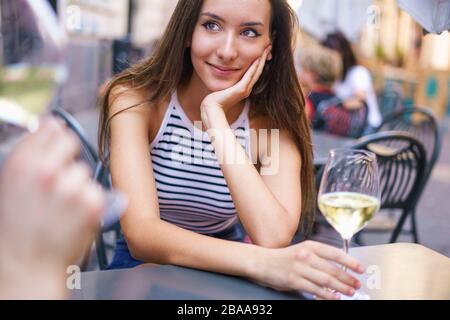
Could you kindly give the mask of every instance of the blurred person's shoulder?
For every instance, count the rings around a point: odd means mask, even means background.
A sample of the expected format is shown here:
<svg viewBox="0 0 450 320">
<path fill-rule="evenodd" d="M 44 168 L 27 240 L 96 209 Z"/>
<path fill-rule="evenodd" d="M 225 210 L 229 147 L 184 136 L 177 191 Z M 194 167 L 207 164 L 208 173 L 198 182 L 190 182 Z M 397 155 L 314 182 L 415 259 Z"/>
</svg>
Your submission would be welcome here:
<svg viewBox="0 0 450 320">
<path fill-rule="evenodd" d="M 359 79 L 363 77 L 370 77 L 370 73 L 368 69 L 365 66 L 361 65 L 354 65 L 349 71 L 349 75 L 356 78 L 357 79 Z"/>
<path fill-rule="evenodd" d="M 348 75 L 345 82 L 349 84 L 351 87 L 362 88 L 368 90 L 370 89 L 372 84 L 371 75 L 368 69 L 365 67 L 361 65 L 357 65 L 352 67 L 349 71 Z"/>
</svg>

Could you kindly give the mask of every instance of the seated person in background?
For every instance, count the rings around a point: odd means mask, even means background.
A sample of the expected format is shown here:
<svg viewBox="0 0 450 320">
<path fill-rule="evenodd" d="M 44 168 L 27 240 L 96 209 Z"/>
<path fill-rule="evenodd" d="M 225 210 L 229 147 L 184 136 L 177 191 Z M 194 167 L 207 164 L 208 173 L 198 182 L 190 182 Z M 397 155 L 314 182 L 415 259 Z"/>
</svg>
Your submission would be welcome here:
<svg viewBox="0 0 450 320">
<path fill-rule="evenodd" d="M 359 137 L 365 126 L 367 115 L 367 107 L 363 101 L 358 105 L 347 106 L 343 104 L 341 100 L 336 96 L 333 90 L 334 83 L 338 79 L 342 69 L 342 65 L 338 54 L 332 50 L 319 46 L 316 47 L 303 49 L 300 55 L 300 73 L 299 78 L 306 97 L 306 109 L 314 130 L 323 131 L 333 134 L 351 137 Z"/>
<path fill-rule="evenodd" d="M 375 93 L 371 76 L 369 70 L 362 65 L 358 63 L 356 56 L 349 41 L 342 32 L 329 33 L 321 45 L 333 50 L 339 54 L 342 65 L 342 71 L 338 79 L 339 81 L 335 84 L 334 89 L 337 96 L 344 101 L 346 108 L 357 108 L 363 103 L 367 104 L 368 110 L 367 124 L 365 130 L 366 134 L 371 133 L 381 124 L 382 119 Z"/>
<path fill-rule="evenodd" d="M 77 138 L 72 136 L 63 125 L 51 120 L 42 123 L 37 132 L 26 137 L 9 155 L 2 168 L 0 178 L 0 299 L 62 299 L 67 297 L 66 281 L 69 276 L 66 272 L 68 267 L 76 262 L 91 243 L 98 225 L 104 202 L 100 189 L 90 179 L 88 168 L 75 161 L 80 147 Z"/>
</svg>

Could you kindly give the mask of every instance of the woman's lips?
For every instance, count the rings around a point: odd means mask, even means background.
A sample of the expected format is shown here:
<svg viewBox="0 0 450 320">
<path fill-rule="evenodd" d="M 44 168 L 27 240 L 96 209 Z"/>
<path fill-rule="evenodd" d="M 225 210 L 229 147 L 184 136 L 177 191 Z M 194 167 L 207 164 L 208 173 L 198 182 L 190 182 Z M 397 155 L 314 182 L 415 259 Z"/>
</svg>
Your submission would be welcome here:
<svg viewBox="0 0 450 320">
<path fill-rule="evenodd" d="M 228 76 L 234 73 L 240 69 L 232 68 L 228 68 L 220 66 L 219 66 L 206 62 L 206 63 L 211 69 L 213 73 L 214 74 L 218 76 Z"/>
</svg>

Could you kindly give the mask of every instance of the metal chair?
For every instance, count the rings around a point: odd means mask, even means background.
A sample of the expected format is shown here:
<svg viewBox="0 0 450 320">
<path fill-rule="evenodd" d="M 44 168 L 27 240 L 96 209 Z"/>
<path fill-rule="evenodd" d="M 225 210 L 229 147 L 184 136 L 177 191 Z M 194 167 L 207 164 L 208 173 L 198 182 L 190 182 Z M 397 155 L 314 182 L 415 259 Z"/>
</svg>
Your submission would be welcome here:
<svg viewBox="0 0 450 320">
<path fill-rule="evenodd" d="M 91 169 L 93 174 L 99 159 L 96 150 L 91 144 L 88 139 L 82 127 L 79 123 L 73 116 L 63 109 L 59 107 L 54 107 L 52 110 L 53 115 L 62 119 L 69 128 L 76 134 L 80 141 L 81 149 L 80 159 L 87 163 Z"/>
<path fill-rule="evenodd" d="M 440 154 L 442 145 L 442 134 L 435 116 L 428 109 L 417 107 L 413 107 L 397 111 L 396 111 L 387 115 L 383 122 L 376 130 L 376 132 L 393 131 L 391 130 L 404 131 L 411 134 L 422 143 L 427 154 L 427 168 L 426 172 L 428 176 L 431 172 Z"/>
<path fill-rule="evenodd" d="M 384 119 L 393 112 L 397 112 L 402 110 L 405 108 L 403 102 L 403 91 L 400 85 L 396 83 L 392 83 L 387 86 L 381 91 L 377 94 L 377 98 L 380 111 L 382 118 Z"/>
<path fill-rule="evenodd" d="M 429 110 L 418 107 L 412 107 L 407 109 L 396 111 L 386 116 L 382 124 L 377 128 L 376 132 L 381 132 L 393 130 L 397 130 L 407 132 L 413 135 L 418 140 L 421 142 L 425 149 L 427 162 L 424 175 L 423 184 L 420 192 L 422 193 L 426 186 L 430 177 L 435 164 L 440 154 L 442 146 L 442 134 L 438 122 L 433 114 Z M 415 214 L 416 206 L 412 214 L 413 228 L 416 229 L 416 212 Z M 416 231 L 414 234 L 414 240 L 417 244 L 420 242 Z M 420 198 L 420 194 L 417 196 Z"/>
<path fill-rule="evenodd" d="M 80 123 L 71 115 L 66 111 L 59 107 L 52 108 L 52 113 L 56 116 L 64 120 L 68 128 L 70 128 L 76 135 L 79 138 L 81 147 L 80 159 L 88 164 L 92 171 L 93 179 L 99 183 L 104 189 L 110 189 L 111 185 L 109 171 L 106 167 L 104 167 L 97 154 L 96 150 L 89 141 Z M 114 248 L 114 245 L 105 242 L 103 236 L 105 232 L 115 231 L 116 235 L 120 232 L 120 226 L 118 222 L 114 225 L 106 229 L 104 227 L 96 234 L 95 245 L 99 268 L 103 271 L 108 266 L 107 255 L 107 250 Z M 90 256 L 90 252 L 88 251 L 85 256 L 82 263 L 81 269 L 86 271 Z"/>
<path fill-rule="evenodd" d="M 381 202 L 380 209 L 396 209 L 401 211 L 400 216 L 393 229 L 389 242 L 391 243 L 395 242 L 402 231 L 412 233 L 414 241 L 418 242 L 417 228 L 415 216 L 415 209 L 418 201 L 422 193 L 427 167 L 427 155 L 422 143 L 412 135 L 406 132 L 396 131 L 387 131 L 373 134 L 360 139 L 351 148 L 369 150 L 376 154 L 380 172 Z M 407 217 L 411 217 L 411 230 L 407 231 L 402 230 Z M 366 227 L 361 232 L 387 232 L 383 229 L 370 228 Z M 361 237 L 361 233 L 357 237 Z"/>
<path fill-rule="evenodd" d="M 119 221 L 111 226 L 107 227 L 108 228 L 102 227 L 101 229 L 97 234 L 95 240 L 95 244 L 98 263 L 100 270 L 106 270 L 109 264 L 108 259 L 108 250 L 114 250 L 115 242 L 120 235 L 121 230 Z M 94 180 L 100 184 L 106 189 L 111 189 L 112 187 L 109 169 L 104 165 L 102 161 L 98 161 L 94 174 Z M 114 231 L 115 237 L 112 241 L 112 243 L 107 243 L 104 238 L 104 234 L 113 231 Z"/>
<path fill-rule="evenodd" d="M 82 127 L 79 123 L 73 116 L 63 109 L 59 107 L 54 107 L 51 111 L 53 115 L 63 120 L 67 127 L 73 131 L 80 141 L 81 150 L 79 158 L 88 165 L 91 170 L 92 174 L 93 174 L 97 164 L 98 160 L 97 152 L 96 151 L 89 141 Z M 80 268 L 83 272 L 87 269 L 89 261 L 90 255 L 90 249 L 85 254 L 82 261 Z"/>
<path fill-rule="evenodd" d="M 351 147 L 355 149 L 363 149 L 371 151 L 376 154 L 380 172 L 380 178 L 381 200 L 380 209 L 396 210 L 400 210 L 400 215 L 398 219 L 393 219 L 389 228 L 384 227 L 380 228 L 373 226 L 371 228 L 371 223 L 354 237 L 355 244 L 363 245 L 361 238 L 362 234 L 366 232 L 373 232 L 378 233 L 391 232 L 389 243 L 395 242 L 401 232 L 405 232 L 412 233 L 415 243 L 418 239 L 415 217 L 415 209 L 423 188 L 423 183 L 427 162 L 425 150 L 421 142 L 408 133 L 397 131 L 390 131 L 377 133 L 363 137 L 356 141 Z M 404 231 L 403 227 L 408 217 L 411 217 L 412 227 L 410 231 Z M 319 212 L 317 222 L 320 225 L 330 226 Z M 319 171 L 316 180 L 316 186 L 318 191 L 322 171 Z"/>
</svg>

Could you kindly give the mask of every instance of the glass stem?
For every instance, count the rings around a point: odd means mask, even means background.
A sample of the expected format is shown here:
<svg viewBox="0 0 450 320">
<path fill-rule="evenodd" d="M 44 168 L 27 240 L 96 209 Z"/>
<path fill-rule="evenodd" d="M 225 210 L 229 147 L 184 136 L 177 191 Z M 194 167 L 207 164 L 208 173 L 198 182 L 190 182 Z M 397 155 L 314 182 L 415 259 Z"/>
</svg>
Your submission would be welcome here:
<svg viewBox="0 0 450 320">
<path fill-rule="evenodd" d="M 343 248 L 345 253 L 348 254 L 349 252 L 349 248 L 350 240 L 352 239 L 343 239 Z M 343 266 L 343 270 L 346 271 L 347 271 L 347 267 L 345 266 Z"/>
</svg>

